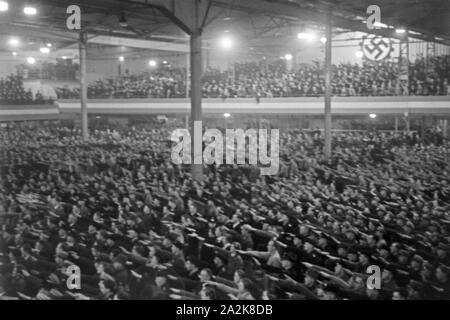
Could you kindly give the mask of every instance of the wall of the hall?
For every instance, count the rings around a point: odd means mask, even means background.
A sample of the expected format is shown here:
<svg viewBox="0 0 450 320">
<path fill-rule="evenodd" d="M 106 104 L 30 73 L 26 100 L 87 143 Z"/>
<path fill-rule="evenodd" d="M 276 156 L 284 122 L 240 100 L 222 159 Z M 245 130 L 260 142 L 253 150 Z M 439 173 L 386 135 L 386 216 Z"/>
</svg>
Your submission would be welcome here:
<svg viewBox="0 0 450 320">
<path fill-rule="evenodd" d="M 119 68 L 121 69 L 121 73 L 124 74 L 128 70 L 129 74 L 138 74 L 146 71 L 151 73 L 153 69 L 149 67 L 148 62 L 152 59 L 156 60 L 160 64 L 165 61 L 172 65 L 185 67 L 187 59 L 186 54 L 178 54 L 158 55 L 150 53 L 146 54 L 144 52 L 143 57 L 128 57 L 124 54 L 125 60 L 123 63 L 118 61 L 119 54 L 105 59 L 96 58 L 94 59 L 88 59 L 87 68 L 88 78 L 88 82 L 90 82 L 103 77 L 116 77 L 119 73 Z"/>
<path fill-rule="evenodd" d="M 358 32 L 350 32 L 333 37 L 332 60 L 332 64 L 347 63 L 347 62 L 360 64 L 363 60 L 356 57 L 355 52 L 361 49 L 361 39 L 364 33 Z M 297 51 L 295 55 L 297 63 L 307 63 L 311 61 L 324 59 L 324 45 L 313 45 L 309 46 L 305 46 L 298 51 Z M 426 56 L 426 42 L 411 38 L 409 48 L 409 58 L 412 61 L 421 56 Z M 436 44 L 435 51 L 435 55 L 450 55 L 450 46 Z M 399 54 L 399 41 L 393 40 L 393 51 L 390 56 L 395 59 Z"/>
<path fill-rule="evenodd" d="M 165 60 L 172 65 L 185 67 L 187 62 L 187 55 L 183 53 L 144 50 L 138 51 L 120 47 L 105 47 L 98 48 L 92 47 L 88 49 L 88 60 L 87 69 L 89 82 L 104 77 L 111 77 L 119 75 L 119 65 L 123 74 L 127 70 L 132 74 L 140 73 L 144 71 L 152 71 L 147 62 L 152 58 L 161 63 Z M 236 62 L 248 62 L 262 59 L 264 54 L 243 52 L 241 47 L 237 47 L 229 51 L 223 50 L 203 49 L 204 69 L 207 65 L 223 70 L 228 68 Z M 333 38 L 332 63 L 361 63 L 361 59 L 355 57 L 355 52 L 360 49 L 361 37 L 365 34 L 358 32 L 352 32 L 338 35 Z M 309 62 L 316 60 L 324 61 L 324 45 L 319 42 L 312 44 L 301 43 L 296 38 L 294 43 L 275 49 L 281 52 L 266 53 L 269 60 L 289 52 L 294 56 L 293 64 Z M 13 57 L 10 52 L 2 52 L 0 56 L 0 77 L 15 73 L 17 64 L 25 63 L 25 57 Z M 410 49 L 410 59 L 414 61 L 419 55 L 426 56 L 426 43 L 411 38 Z M 450 54 L 450 46 L 436 45 L 436 55 Z M 395 43 L 392 57 L 398 57 L 398 42 Z M 122 55 L 126 58 L 121 64 L 117 58 Z M 72 50 L 76 55 L 76 49 Z"/>
<path fill-rule="evenodd" d="M 0 78 L 2 78 L 8 75 L 17 73 L 16 72 L 16 66 L 22 62 L 19 58 L 12 56 L 11 53 L 0 53 Z"/>
</svg>

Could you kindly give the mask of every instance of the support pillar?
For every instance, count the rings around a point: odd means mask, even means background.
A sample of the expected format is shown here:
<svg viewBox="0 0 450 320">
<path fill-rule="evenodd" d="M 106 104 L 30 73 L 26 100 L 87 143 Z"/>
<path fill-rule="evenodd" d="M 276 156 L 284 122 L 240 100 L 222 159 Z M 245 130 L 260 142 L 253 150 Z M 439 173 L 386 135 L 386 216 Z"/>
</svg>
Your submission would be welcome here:
<svg viewBox="0 0 450 320">
<path fill-rule="evenodd" d="M 445 119 L 441 121 L 442 133 L 444 138 L 448 138 L 449 136 L 448 130 L 449 131 L 448 125 L 448 121 L 449 120 Z"/>
<path fill-rule="evenodd" d="M 207 22 L 207 18 L 213 3 L 213 0 L 200 1 L 202 0 L 173 0 L 169 1 L 151 0 L 146 0 L 146 6 L 156 5 L 161 12 L 183 31 L 190 36 L 190 60 L 187 54 L 186 73 L 186 97 L 190 96 L 191 104 L 191 112 L 190 116 L 191 126 L 191 139 L 193 139 L 192 162 L 191 168 L 192 178 L 199 182 L 203 180 L 202 141 L 202 89 L 201 85 L 202 69 L 202 32 Z"/>
<path fill-rule="evenodd" d="M 185 89 L 186 93 L 186 98 L 189 98 L 190 94 L 190 78 L 191 74 L 190 67 L 190 53 L 187 53 L 186 56 L 186 81 L 185 85 L 186 85 Z"/>
<path fill-rule="evenodd" d="M 209 45 L 210 44 L 206 44 L 206 48 L 205 52 L 206 54 L 206 58 L 205 65 L 206 69 L 210 68 L 211 64 L 210 63 L 210 59 L 211 51 Z"/>
<path fill-rule="evenodd" d="M 197 126 L 197 130 L 200 130 L 200 133 L 196 132 L 194 124 L 197 121 L 202 121 L 202 90 L 201 86 L 202 68 L 202 57 L 201 53 L 202 49 L 202 38 L 200 32 L 195 32 L 190 37 L 191 67 L 191 135 L 192 139 L 198 139 L 200 136 L 200 141 L 193 142 L 194 148 L 192 148 L 193 157 L 192 155 L 193 162 L 191 169 L 192 178 L 196 181 L 203 181 L 203 165 L 194 163 L 194 159 L 202 159 L 202 147 L 198 148 L 195 148 L 196 144 L 202 146 L 202 125 Z"/>
<path fill-rule="evenodd" d="M 331 69 L 332 47 L 332 35 L 331 16 L 332 15 L 328 14 L 329 17 L 328 22 L 329 22 L 326 26 L 326 38 L 327 40 L 325 44 L 325 120 L 325 140 L 324 151 L 325 159 L 329 160 L 331 156 L 331 129 L 332 125 L 331 110 Z"/>
<path fill-rule="evenodd" d="M 407 33 L 404 38 L 400 40 L 399 47 L 399 56 L 398 60 L 399 66 L 399 73 L 398 77 L 402 90 L 402 95 L 409 95 L 409 39 Z"/>
<path fill-rule="evenodd" d="M 81 31 L 79 37 L 79 49 L 80 71 L 80 89 L 81 111 L 81 120 L 82 138 L 85 142 L 88 138 L 88 122 L 87 101 L 87 92 L 86 73 L 87 75 L 86 66 L 86 55 L 87 39 L 87 35 L 86 31 Z"/>
<path fill-rule="evenodd" d="M 426 50 L 425 69 L 425 74 L 428 75 L 434 72 L 434 63 L 430 60 L 435 57 L 436 53 L 436 46 L 435 42 L 429 41 L 426 44 Z"/>
<path fill-rule="evenodd" d="M 189 115 L 185 115 L 185 125 L 186 129 L 189 129 Z"/>
<path fill-rule="evenodd" d="M 425 116 L 422 116 L 420 120 L 420 132 L 421 138 L 423 141 L 425 134 L 426 119 Z"/>
<path fill-rule="evenodd" d="M 403 118 L 405 122 L 407 134 L 408 133 L 410 132 L 410 117 L 409 112 L 405 112 L 404 118 Z"/>
</svg>

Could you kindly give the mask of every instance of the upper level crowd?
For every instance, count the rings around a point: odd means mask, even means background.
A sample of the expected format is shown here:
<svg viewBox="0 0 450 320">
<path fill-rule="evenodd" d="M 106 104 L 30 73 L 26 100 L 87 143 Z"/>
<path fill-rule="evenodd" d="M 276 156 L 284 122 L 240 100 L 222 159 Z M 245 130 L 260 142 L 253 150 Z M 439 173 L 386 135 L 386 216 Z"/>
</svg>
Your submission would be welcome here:
<svg viewBox="0 0 450 320">
<path fill-rule="evenodd" d="M 170 127 L 155 125 L 122 129 L 112 128 L 92 131 L 88 142 L 81 141 L 79 130 L 55 125 L 38 128 L 1 128 L 1 180 L 0 295 L 28 299 L 394 299 L 450 299 L 450 177 L 449 166 L 450 146 L 438 132 L 428 131 L 422 138 L 416 134 L 363 132 L 334 134 L 333 139 L 333 158 L 326 162 L 322 156 L 323 138 L 320 131 L 283 133 L 280 138 L 280 172 L 273 176 L 260 176 L 257 167 L 241 166 L 207 166 L 203 183 L 192 181 L 188 168 L 173 165 L 170 159 Z M 81 271 L 81 290 L 69 290 L 66 285 L 68 266 L 77 265 Z M 367 289 L 367 268 L 370 264 L 381 268 L 381 289 Z"/>
<path fill-rule="evenodd" d="M 229 71 L 223 72 L 212 69 L 207 69 L 203 77 L 203 98 L 210 98 L 281 97 L 313 97 L 322 96 L 325 90 L 324 71 L 322 67 L 318 65 L 304 64 L 291 71 L 287 71 L 284 63 L 269 64 L 264 67 L 257 63 L 235 64 L 234 72 Z M 398 79 L 399 71 L 398 64 L 390 61 L 375 62 L 364 61 L 362 65 L 354 64 L 341 64 L 333 66 L 332 81 L 332 94 L 336 96 L 389 96 L 408 95 L 450 95 L 450 56 L 440 56 L 427 62 L 433 66 L 426 72 L 424 60 L 418 60 L 410 64 L 409 88 L 404 87 Z M 88 87 L 88 98 L 177 98 L 186 96 L 186 78 L 184 70 L 173 70 L 169 72 L 149 74 L 135 76 L 124 76 L 116 78 L 98 80 Z M 66 88 L 60 88 L 58 97 L 63 98 L 76 98 L 79 94 L 78 90 L 72 91 Z"/>
<path fill-rule="evenodd" d="M 11 75 L 5 78 L 0 78 L 0 104 L 24 105 L 29 104 L 43 104 L 52 103 L 52 101 L 44 98 L 39 92 L 34 95 L 31 90 L 25 90 L 23 83 L 23 78 L 20 76 Z"/>
<path fill-rule="evenodd" d="M 209 68 L 205 72 L 202 80 L 203 86 L 202 90 L 204 98 L 236 98 L 305 97 L 318 97 L 324 94 L 325 87 L 323 67 L 318 64 L 303 64 L 288 72 L 283 62 L 269 64 L 246 63 L 235 65 L 233 70 L 221 71 Z M 399 71 L 398 64 L 391 61 L 383 61 L 379 62 L 365 61 L 361 65 L 355 64 L 345 64 L 333 65 L 332 82 L 332 95 L 337 96 L 384 96 L 413 95 L 423 96 L 434 95 L 450 95 L 450 56 L 440 56 L 428 60 L 420 59 L 410 64 L 409 75 L 409 85 L 407 89 L 398 79 Z M 185 69 L 168 68 L 138 75 L 124 75 L 119 77 L 100 79 L 88 84 L 88 98 L 182 98 L 187 96 L 186 73 Z M 33 95 L 30 90 L 26 91 L 23 86 L 23 80 L 21 76 L 10 76 L 5 79 L 0 79 L 0 104 L 18 104 L 41 103 L 46 102 L 40 93 Z M 79 89 L 66 86 L 55 88 L 57 99 L 78 99 L 80 94 Z"/>
</svg>

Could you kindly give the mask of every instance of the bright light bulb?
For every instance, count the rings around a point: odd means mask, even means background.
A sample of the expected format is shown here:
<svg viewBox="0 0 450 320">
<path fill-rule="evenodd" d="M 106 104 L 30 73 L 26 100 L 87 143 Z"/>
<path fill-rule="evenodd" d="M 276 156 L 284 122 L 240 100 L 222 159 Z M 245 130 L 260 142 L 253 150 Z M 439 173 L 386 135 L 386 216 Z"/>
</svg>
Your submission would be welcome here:
<svg viewBox="0 0 450 320">
<path fill-rule="evenodd" d="M 375 119 L 377 116 L 378 115 L 371 113 L 373 114 L 369 114 L 369 116 L 371 119 Z"/>
<path fill-rule="evenodd" d="M 397 30 L 396 28 L 396 33 L 401 34 L 403 34 L 407 31 L 406 30 L 402 28 L 398 28 Z"/>
<path fill-rule="evenodd" d="M 378 22 L 376 22 L 372 25 L 379 28 L 386 28 L 389 26 L 385 24 L 377 21 Z"/>
<path fill-rule="evenodd" d="M 50 53 L 50 49 L 47 47 L 41 47 L 40 50 L 40 52 L 45 54 Z"/>
<path fill-rule="evenodd" d="M 122 56 L 120 56 L 119 59 L 120 62 L 123 62 L 124 61 L 124 57 Z"/>
<path fill-rule="evenodd" d="M 154 60 L 150 60 L 149 63 L 150 68 L 151 67 L 155 67 L 156 65 L 156 61 Z"/>
<path fill-rule="evenodd" d="M 358 58 L 362 58 L 364 55 L 365 54 L 361 51 L 359 50 L 355 52 L 355 56 Z"/>
<path fill-rule="evenodd" d="M 291 54 L 287 54 L 283 57 L 287 60 L 288 60 L 288 61 L 293 59 L 293 56 Z"/>
<path fill-rule="evenodd" d="M 12 54 L 13 56 L 17 56 L 17 52 L 12 52 Z"/>
<path fill-rule="evenodd" d="M 316 39 L 316 35 L 314 33 L 310 32 L 301 32 L 297 34 L 298 39 L 307 40 L 309 42 L 314 42 Z"/>
<path fill-rule="evenodd" d="M 233 46 L 233 41 L 230 37 L 226 36 L 222 38 L 221 38 L 220 42 L 220 46 L 224 49 L 226 50 L 230 50 Z"/>
<path fill-rule="evenodd" d="M 15 38 L 10 38 L 8 42 L 10 44 L 8 45 L 14 46 L 18 46 L 20 43 L 19 39 Z"/>
<path fill-rule="evenodd" d="M 325 37 L 321 37 L 320 40 L 321 43 L 325 44 L 327 40 L 327 38 Z"/>
<path fill-rule="evenodd" d="M 8 2 L 4 1 L 0 1 L 0 12 L 3 12 L 8 11 L 9 7 Z"/>
<path fill-rule="evenodd" d="M 229 113 L 224 113 L 224 117 L 227 118 L 228 118 L 232 115 Z"/>
<path fill-rule="evenodd" d="M 35 7 L 29 6 L 25 6 L 23 10 L 23 12 L 27 15 L 36 15 L 37 13 L 37 9 Z"/>
<path fill-rule="evenodd" d="M 34 57 L 28 57 L 27 59 L 27 63 L 32 65 L 35 64 L 36 61 Z"/>
</svg>

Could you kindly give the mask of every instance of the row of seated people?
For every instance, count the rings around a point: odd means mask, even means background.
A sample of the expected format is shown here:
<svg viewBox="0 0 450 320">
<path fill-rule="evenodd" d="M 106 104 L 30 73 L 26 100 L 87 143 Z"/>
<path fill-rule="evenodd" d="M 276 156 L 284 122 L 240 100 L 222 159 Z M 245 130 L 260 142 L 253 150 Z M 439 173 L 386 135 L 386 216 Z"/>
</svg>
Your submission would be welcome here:
<svg viewBox="0 0 450 320">
<path fill-rule="evenodd" d="M 181 69 L 174 69 L 172 70 L 165 70 L 150 74 L 146 73 L 138 76 L 130 75 L 126 75 L 116 78 L 100 79 L 88 85 L 87 92 L 88 98 L 178 98 L 186 97 L 186 91 L 185 76 Z M 80 92 L 79 88 L 70 88 L 67 86 L 62 88 L 56 88 L 57 97 L 60 99 L 74 99 L 79 98 Z"/>
<path fill-rule="evenodd" d="M 203 77 L 203 98 L 269 97 L 287 97 L 322 96 L 325 90 L 324 71 L 320 65 L 303 64 L 293 71 L 287 71 L 285 65 L 279 63 L 269 64 L 264 67 L 256 63 L 235 64 L 234 73 L 229 71 L 222 72 L 208 68 Z M 399 70 L 398 64 L 391 61 L 374 62 L 364 61 L 362 65 L 354 64 L 341 64 L 333 66 L 331 86 L 333 96 L 383 96 L 416 95 L 422 96 L 433 95 L 450 95 L 450 55 L 434 58 L 432 71 L 425 71 L 424 62 L 420 60 L 410 64 L 410 72 L 409 83 L 407 87 L 398 80 Z M 180 98 L 186 96 L 185 70 L 174 69 L 170 72 L 148 74 L 137 76 L 124 76 L 113 79 L 104 79 L 98 80 L 88 86 L 88 97 L 93 98 Z M 58 88 L 58 98 L 68 98 L 79 97 L 78 89 Z"/>
<path fill-rule="evenodd" d="M 45 99 L 39 91 L 34 95 L 30 89 L 26 90 L 23 85 L 23 77 L 15 75 L 10 75 L 5 78 L 0 78 L 0 104 L 16 105 L 39 104 L 52 104 L 54 101 Z"/>
<path fill-rule="evenodd" d="M 408 91 L 398 80 L 399 71 L 398 64 L 390 61 L 383 61 L 379 62 L 365 61 L 361 65 L 355 64 L 341 64 L 333 66 L 331 83 L 333 96 L 388 96 L 409 94 L 414 95 L 450 95 L 450 88 L 448 80 L 450 76 L 450 56 L 438 57 L 434 63 L 434 71 L 425 73 L 421 59 L 410 65 L 410 73 Z M 242 97 L 259 95 L 265 97 L 320 96 L 325 92 L 324 69 L 317 63 L 313 65 L 305 64 L 291 72 L 286 71 L 285 65 L 279 63 L 263 67 L 255 63 L 235 65 L 235 78 L 219 76 L 215 79 L 209 78 L 204 88 L 208 96 Z"/>
<path fill-rule="evenodd" d="M 333 135 L 333 158 L 326 161 L 322 155 L 323 137 L 320 132 L 287 131 L 280 136 L 280 169 L 277 175 L 261 177 L 256 166 L 204 166 L 204 182 L 192 181 L 189 168 L 171 164 L 170 126 L 135 127 L 131 129 L 95 130 L 87 142 L 82 140 L 78 129 L 50 125 L 44 128 L 2 128 L 1 175 L 0 296 L 6 299 L 365 299 L 450 299 L 450 179 L 448 158 L 450 147 L 447 141 L 438 144 L 424 144 L 419 136 L 400 133 L 341 133 Z M 81 289 L 67 288 L 67 281 L 75 264 L 81 270 Z M 380 286 L 368 288 L 368 266 L 380 267 Z"/>
</svg>

